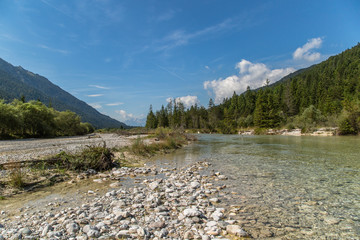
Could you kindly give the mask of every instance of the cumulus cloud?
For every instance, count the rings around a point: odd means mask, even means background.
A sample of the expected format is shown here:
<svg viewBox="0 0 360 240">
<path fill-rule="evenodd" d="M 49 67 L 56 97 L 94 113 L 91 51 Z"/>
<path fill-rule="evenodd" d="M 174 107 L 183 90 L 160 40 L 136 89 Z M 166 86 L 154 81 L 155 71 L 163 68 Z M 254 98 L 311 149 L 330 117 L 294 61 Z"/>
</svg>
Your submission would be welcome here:
<svg viewBox="0 0 360 240">
<path fill-rule="evenodd" d="M 178 103 L 180 102 L 183 103 L 186 108 L 188 108 L 195 105 L 200 103 L 197 96 L 193 96 L 187 95 L 189 96 L 178 97 L 174 99 L 172 98 L 170 97 L 165 100 L 169 103 L 175 100 L 177 104 Z"/>
<path fill-rule="evenodd" d="M 245 91 L 248 86 L 252 88 L 256 88 L 260 87 L 264 85 L 267 79 L 272 83 L 277 81 L 296 70 L 293 68 L 274 69 L 272 70 L 262 63 L 252 63 L 244 59 L 237 63 L 235 68 L 239 70 L 239 74 L 227 77 L 225 79 L 221 78 L 217 80 L 207 81 L 204 82 L 204 89 L 208 90 L 208 91 L 213 93 L 215 97 L 215 103 L 218 104 L 222 102 L 224 98 L 231 97 L 234 91 L 239 94 Z"/>
<path fill-rule="evenodd" d="M 129 119 L 134 118 L 134 115 L 130 113 L 128 113 L 124 110 L 116 110 L 118 111 L 114 111 L 119 114 L 120 118 L 121 121 L 125 121 Z"/>
<path fill-rule="evenodd" d="M 298 60 L 305 60 L 311 62 L 313 62 L 319 59 L 320 59 L 321 55 L 320 53 L 312 51 L 313 49 L 317 49 L 321 47 L 322 43 L 322 39 L 320 38 L 315 38 L 308 40 L 308 41 L 304 46 L 297 48 L 293 54 L 293 59 Z"/>
<path fill-rule="evenodd" d="M 143 114 L 142 114 L 138 116 L 133 115 L 135 114 L 129 113 L 128 113 L 124 110 L 118 110 L 116 111 L 115 111 L 118 115 L 117 119 L 131 126 L 141 126 L 145 125 L 145 120 L 146 120 Z"/>
<path fill-rule="evenodd" d="M 187 106 L 187 108 L 196 105 L 194 104 L 199 104 L 199 101 L 197 96 L 192 96 L 188 95 L 188 96 L 179 97 L 174 100 L 177 102 L 181 102 L 183 103 L 186 108 Z"/>
</svg>

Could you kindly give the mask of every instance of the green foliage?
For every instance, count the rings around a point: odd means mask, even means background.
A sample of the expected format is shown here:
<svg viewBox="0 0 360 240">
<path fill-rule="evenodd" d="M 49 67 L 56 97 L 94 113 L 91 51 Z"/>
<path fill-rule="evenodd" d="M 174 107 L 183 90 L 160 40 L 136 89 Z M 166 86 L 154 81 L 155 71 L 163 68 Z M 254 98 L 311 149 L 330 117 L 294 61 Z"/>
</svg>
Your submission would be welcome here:
<svg viewBox="0 0 360 240">
<path fill-rule="evenodd" d="M 80 153 L 76 154 L 70 154 L 63 152 L 59 153 L 54 157 L 60 165 L 60 166 L 70 170 L 81 171 L 85 170 L 92 169 L 99 171 L 107 170 L 113 167 L 113 154 L 109 148 L 97 146 L 89 146 Z"/>
<path fill-rule="evenodd" d="M 138 155 L 144 156 L 151 155 L 153 151 L 152 147 L 150 147 L 150 145 L 145 144 L 143 140 L 139 137 L 135 140 L 135 142 L 130 146 L 130 150 L 133 154 Z"/>
<path fill-rule="evenodd" d="M 161 141 L 150 144 L 145 143 L 141 138 L 137 138 L 134 142 L 129 148 L 129 149 L 133 154 L 148 157 L 153 156 L 157 152 L 162 151 L 166 151 L 180 148 L 183 145 L 188 141 L 196 139 L 191 138 L 180 129 L 173 130 L 166 128 L 160 128 L 156 130 L 155 136 Z"/>
<path fill-rule="evenodd" d="M 160 127 L 156 129 L 155 133 L 155 137 L 156 137 L 160 140 L 164 140 L 168 137 L 171 132 L 171 129 L 167 128 Z"/>
<path fill-rule="evenodd" d="M 20 166 L 16 166 L 10 171 L 9 176 L 9 185 L 15 188 L 22 189 L 25 185 L 25 181 L 24 177 L 25 177 L 24 173 L 22 171 Z"/>
<path fill-rule="evenodd" d="M 26 70 L 21 67 L 15 67 L 0 58 L 0 99 L 5 99 L 6 102 L 10 102 L 14 99 L 19 99 L 24 103 L 31 100 L 38 100 L 59 111 L 69 110 L 79 115 L 83 121 L 88 122 L 97 128 L 114 127 L 127 127 L 126 125 L 120 122 L 102 114 L 84 102 L 81 101 L 52 83 L 44 77 Z"/>
<path fill-rule="evenodd" d="M 353 101 L 345 101 L 344 104 L 345 106 L 340 119 L 339 122 L 339 128 L 340 134 L 344 135 L 349 134 L 357 134 L 360 130 L 360 100 L 355 100 Z"/>
<path fill-rule="evenodd" d="M 263 135 L 267 133 L 265 132 L 267 132 L 265 128 L 261 128 L 257 127 L 254 129 L 254 134 L 257 135 Z"/>
<path fill-rule="evenodd" d="M 153 129 L 157 127 L 157 123 L 158 123 L 157 119 L 152 110 L 152 106 L 150 104 L 150 108 L 148 116 L 147 114 L 146 128 L 148 128 Z"/>
<path fill-rule="evenodd" d="M 174 101 L 170 102 L 167 108 L 151 115 L 152 122 L 162 122 L 156 126 L 175 128 L 182 127 L 188 129 L 199 129 L 203 132 L 235 133 L 238 128 L 256 127 L 261 128 L 277 128 L 291 123 L 293 127 L 301 128 L 306 132 L 318 126 L 339 126 L 344 134 L 357 134 L 360 130 L 360 49 L 360 44 L 321 63 L 293 73 L 272 85 L 268 84 L 260 89 L 252 90 L 248 87 L 244 93 L 238 95 L 234 92 L 233 96 L 224 100 L 221 104 L 217 105 L 210 99 L 208 108 L 194 106 L 189 109 L 185 110 L 182 105 Z M 163 120 L 159 121 L 160 115 Z"/>
<path fill-rule="evenodd" d="M 339 126 L 339 130 L 341 135 L 356 134 L 357 132 L 356 130 L 351 123 L 350 119 L 349 118 L 345 118 L 341 120 L 340 121 Z"/>
<path fill-rule="evenodd" d="M 71 136 L 74 135 L 78 135 L 90 133 L 94 131 L 94 129 L 90 123 L 80 123 L 80 117 L 71 111 L 59 112 L 51 108 L 49 108 L 39 101 L 24 102 L 19 100 L 13 100 L 10 104 L 6 104 L 3 100 L 0 100 L 0 138 L 12 138 L 35 137 Z"/>
</svg>

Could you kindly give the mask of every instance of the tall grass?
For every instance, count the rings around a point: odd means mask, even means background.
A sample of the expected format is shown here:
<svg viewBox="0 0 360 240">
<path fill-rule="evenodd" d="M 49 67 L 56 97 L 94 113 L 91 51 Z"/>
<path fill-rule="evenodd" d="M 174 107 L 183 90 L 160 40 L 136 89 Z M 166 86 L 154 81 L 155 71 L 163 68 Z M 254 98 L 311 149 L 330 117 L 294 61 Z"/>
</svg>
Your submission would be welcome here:
<svg viewBox="0 0 360 240">
<path fill-rule="evenodd" d="M 9 180 L 8 184 L 13 187 L 18 189 L 22 189 L 25 185 L 25 175 L 22 170 L 20 165 L 19 165 L 14 166 L 10 171 L 9 176 Z"/>
<path fill-rule="evenodd" d="M 133 154 L 143 156 L 149 157 L 160 151 L 167 151 L 177 149 L 184 145 L 189 141 L 193 141 L 195 139 L 190 135 L 186 134 L 181 130 L 174 130 L 166 128 L 158 128 L 153 136 L 159 141 L 151 144 L 146 144 L 142 139 L 138 138 L 133 143 L 129 148 L 129 149 Z"/>
<path fill-rule="evenodd" d="M 93 169 L 97 171 L 102 171 L 107 170 L 113 167 L 114 163 L 113 162 L 113 154 L 110 149 L 106 147 L 94 146 L 89 146 L 80 153 L 76 154 L 71 154 L 63 152 L 59 153 L 54 157 L 57 161 L 58 167 L 63 168 L 70 170 L 80 171 L 89 169 Z"/>
</svg>

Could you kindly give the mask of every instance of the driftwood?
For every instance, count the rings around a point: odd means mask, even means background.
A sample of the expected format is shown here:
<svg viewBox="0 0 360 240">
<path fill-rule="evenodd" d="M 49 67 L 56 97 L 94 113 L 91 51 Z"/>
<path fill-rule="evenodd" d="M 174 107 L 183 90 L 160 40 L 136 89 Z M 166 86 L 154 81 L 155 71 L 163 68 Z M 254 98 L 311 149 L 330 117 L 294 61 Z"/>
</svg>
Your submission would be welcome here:
<svg viewBox="0 0 360 240">
<path fill-rule="evenodd" d="M 15 161 L 3 163 L 0 164 L 0 169 L 10 169 L 22 167 L 31 165 L 39 163 L 56 163 L 60 161 L 60 159 L 54 158 L 50 159 L 46 159 L 42 160 L 37 159 L 20 161 Z"/>
</svg>

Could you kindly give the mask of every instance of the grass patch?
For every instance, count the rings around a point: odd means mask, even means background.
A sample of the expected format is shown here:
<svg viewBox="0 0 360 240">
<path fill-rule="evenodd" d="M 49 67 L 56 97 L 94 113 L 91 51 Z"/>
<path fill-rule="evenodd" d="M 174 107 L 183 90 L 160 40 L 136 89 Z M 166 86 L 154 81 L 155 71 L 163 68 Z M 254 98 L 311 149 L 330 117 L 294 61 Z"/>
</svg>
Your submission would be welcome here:
<svg viewBox="0 0 360 240">
<path fill-rule="evenodd" d="M 10 170 L 9 177 L 9 179 L 8 184 L 13 187 L 19 189 L 21 189 L 26 185 L 25 180 L 25 175 L 22 171 L 20 166 L 15 166 L 14 168 Z"/>
<path fill-rule="evenodd" d="M 95 146 L 89 146 L 80 153 L 76 154 L 71 154 L 64 152 L 62 152 L 53 157 L 56 161 L 57 166 L 60 170 L 63 169 L 71 170 L 80 171 L 91 169 L 98 171 L 102 171 L 110 169 L 114 166 L 113 159 L 113 155 L 112 151 L 108 148 L 104 146 L 105 147 Z"/>
<path fill-rule="evenodd" d="M 146 157 L 150 157 L 154 155 L 159 152 L 166 152 L 177 149 L 181 147 L 189 141 L 193 141 L 196 139 L 191 135 L 187 134 L 181 130 L 173 130 L 165 128 L 157 128 L 153 136 L 158 141 L 151 144 L 146 144 L 141 138 L 137 138 L 134 142 L 129 148 L 129 151 L 135 155 L 145 156 Z"/>
</svg>

